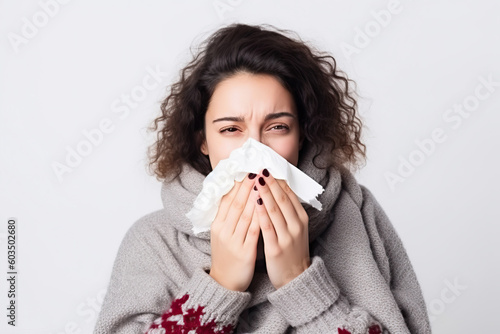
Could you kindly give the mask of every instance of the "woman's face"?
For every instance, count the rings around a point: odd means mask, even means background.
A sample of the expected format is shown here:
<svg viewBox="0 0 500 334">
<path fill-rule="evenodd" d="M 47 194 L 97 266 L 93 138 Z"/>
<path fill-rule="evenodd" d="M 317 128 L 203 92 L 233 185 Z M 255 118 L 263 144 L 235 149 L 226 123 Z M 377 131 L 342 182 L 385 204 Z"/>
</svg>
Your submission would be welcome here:
<svg viewBox="0 0 500 334">
<path fill-rule="evenodd" d="M 212 169 L 222 160 L 228 158 L 233 150 L 240 147 L 248 138 L 252 138 L 270 147 L 293 165 L 297 166 L 300 146 L 300 132 L 296 107 L 291 94 L 271 75 L 243 73 L 238 73 L 233 76 L 222 81 L 217 85 L 211 98 L 205 117 L 205 139 L 201 146 L 201 152 L 209 157 Z"/>
</svg>

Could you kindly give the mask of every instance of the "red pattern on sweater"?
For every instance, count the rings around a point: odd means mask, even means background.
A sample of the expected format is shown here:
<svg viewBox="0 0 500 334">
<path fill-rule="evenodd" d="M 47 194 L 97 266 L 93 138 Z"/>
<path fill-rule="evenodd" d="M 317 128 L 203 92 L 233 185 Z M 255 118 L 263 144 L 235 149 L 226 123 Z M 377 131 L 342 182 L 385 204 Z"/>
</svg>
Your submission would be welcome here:
<svg viewBox="0 0 500 334">
<path fill-rule="evenodd" d="M 215 329 L 217 325 L 214 319 L 202 325 L 201 322 L 201 318 L 204 313 L 204 306 L 198 306 L 196 309 L 190 308 L 183 311 L 182 307 L 189 298 L 188 294 L 185 295 L 173 301 L 169 310 L 162 315 L 160 324 L 152 324 L 146 334 L 151 334 L 155 333 L 154 329 L 165 329 L 165 334 L 180 334 L 187 333 L 194 329 L 196 334 L 231 334 L 234 330 L 234 326 L 230 324 L 224 327 L 220 330 Z M 368 334 L 382 334 L 380 326 L 375 324 L 368 328 Z M 171 316 L 182 315 L 182 323 L 179 324 L 180 320 L 168 320 Z M 347 329 L 337 328 L 339 334 L 352 334 Z"/>
<path fill-rule="evenodd" d="M 204 306 L 198 306 L 196 309 L 192 308 L 187 309 L 183 312 L 182 308 L 183 304 L 189 299 L 189 295 L 188 294 L 176 299 L 172 302 L 170 309 L 161 316 L 161 323 L 157 324 L 153 323 L 145 334 L 154 333 L 157 331 L 150 331 L 158 328 L 158 330 L 165 329 L 165 334 L 178 334 L 187 333 L 194 329 L 196 334 L 231 334 L 235 328 L 230 324 L 224 327 L 220 330 L 216 330 L 217 323 L 213 320 L 204 324 L 201 324 L 201 318 L 204 313 Z M 170 317 L 182 315 L 182 322 L 179 320 L 168 320 Z"/>
<path fill-rule="evenodd" d="M 370 326 L 368 330 L 368 334 L 382 334 L 382 332 L 380 326 L 376 324 Z M 338 334 L 352 334 L 347 330 L 342 328 L 338 328 Z"/>
<path fill-rule="evenodd" d="M 369 327 L 369 334 L 382 334 L 382 331 L 379 325 L 375 324 Z"/>
</svg>

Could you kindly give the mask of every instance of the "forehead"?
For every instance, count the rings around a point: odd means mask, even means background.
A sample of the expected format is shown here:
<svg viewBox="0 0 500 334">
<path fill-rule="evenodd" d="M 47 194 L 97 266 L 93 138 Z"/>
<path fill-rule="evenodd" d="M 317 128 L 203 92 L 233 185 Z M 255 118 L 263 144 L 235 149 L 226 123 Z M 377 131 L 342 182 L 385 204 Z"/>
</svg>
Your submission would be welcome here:
<svg viewBox="0 0 500 334">
<path fill-rule="evenodd" d="M 283 87 L 279 81 L 272 75 L 262 74 L 238 73 L 220 82 L 216 87 L 209 103 L 207 113 L 218 115 L 222 113 L 231 112 L 237 114 L 243 114 L 249 112 L 268 113 L 278 111 L 288 111 L 296 114 L 295 106 L 293 97 L 289 91 Z"/>
</svg>

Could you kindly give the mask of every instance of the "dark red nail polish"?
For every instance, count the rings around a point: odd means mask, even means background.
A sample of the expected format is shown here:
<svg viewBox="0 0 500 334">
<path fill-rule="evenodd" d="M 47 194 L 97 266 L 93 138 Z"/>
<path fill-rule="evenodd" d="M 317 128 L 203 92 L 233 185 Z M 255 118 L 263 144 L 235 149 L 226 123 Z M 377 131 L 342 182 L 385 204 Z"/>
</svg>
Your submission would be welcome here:
<svg viewBox="0 0 500 334">
<path fill-rule="evenodd" d="M 260 185 L 263 186 L 265 185 L 265 182 L 263 178 L 261 177 L 260 176 L 259 181 Z"/>
<path fill-rule="evenodd" d="M 270 174 L 268 170 L 266 169 L 264 169 L 263 172 L 262 172 L 265 177 L 269 177 Z"/>
<path fill-rule="evenodd" d="M 257 175 L 253 173 L 249 173 L 251 174 L 248 174 L 248 178 L 250 179 L 254 179 L 256 176 Z"/>
<path fill-rule="evenodd" d="M 255 185 L 253 189 L 256 191 L 258 190 L 256 186 Z"/>
<path fill-rule="evenodd" d="M 259 205 L 262 205 L 263 203 L 262 197 L 261 199 L 260 197 L 257 201 L 258 206 Z"/>
</svg>

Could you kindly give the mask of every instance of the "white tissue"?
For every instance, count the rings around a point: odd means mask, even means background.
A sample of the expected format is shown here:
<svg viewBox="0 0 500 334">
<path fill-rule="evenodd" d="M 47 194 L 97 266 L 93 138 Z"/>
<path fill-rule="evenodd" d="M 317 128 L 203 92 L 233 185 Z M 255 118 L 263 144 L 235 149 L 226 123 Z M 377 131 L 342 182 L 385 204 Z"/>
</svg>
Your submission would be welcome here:
<svg viewBox="0 0 500 334">
<path fill-rule="evenodd" d="M 323 187 L 269 147 L 251 138 L 249 138 L 241 147 L 231 152 L 229 158 L 220 161 L 212 172 L 208 174 L 204 181 L 202 190 L 195 200 L 192 208 L 186 215 L 193 225 L 193 230 L 195 234 L 210 230 L 210 226 L 216 216 L 221 199 L 226 194 L 232 189 L 235 181 L 241 182 L 248 173 L 259 173 L 262 169 L 267 168 L 272 176 L 276 179 L 281 179 L 285 180 L 301 202 L 309 204 L 315 208 L 321 211 L 322 204 L 315 198 L 324 191 Z"/>
</svg>

